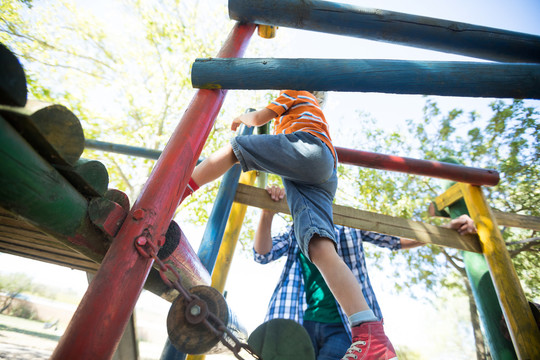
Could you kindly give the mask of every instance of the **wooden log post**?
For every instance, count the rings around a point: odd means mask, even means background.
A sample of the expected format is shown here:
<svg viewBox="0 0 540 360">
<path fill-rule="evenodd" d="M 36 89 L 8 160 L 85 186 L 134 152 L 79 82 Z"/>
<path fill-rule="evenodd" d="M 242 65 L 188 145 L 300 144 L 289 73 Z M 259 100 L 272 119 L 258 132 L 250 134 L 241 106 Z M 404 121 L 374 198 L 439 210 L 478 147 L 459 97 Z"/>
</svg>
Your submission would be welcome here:
<svg viewBox="0 0 540 360">
<path fill-rule="evenodd" d="M 21 108 L 5 106 L 0 106 L 0 112 L 10 123 L 43 158 L 52 164 L 59 165 L 68 165 L 73 166 L 79 159 L 84 149 L 84 135 L 82 127 L 78 118 L 69 110 L 61 105 L 45 103 L 37 101 L 29 101 L 25 108 Z"/>
<path fill-rule="evenodd" d="M 506 62 L 540 63 L 540 36 L 446 20 L 350 5 L 330 1 L 312 0 L 229 0 L 229 15 L 231 19 L 251 23 L 287 27 L 369 39 L 403 45 L 497 61 Z"/>
<path fill-rule="evenodd" d="M 449 96 L 515 98 L 540 99 L 540 64 L 516 64 L 428 61 L 329 59 L 278 59 L 274 58 L 252 59 L 215 59 L 196 59 L 193 65 L 191 78 L 193 87 L 204 89 L 285 89 L 354 92 L 374 92 L 400 94 L 419 94 Z"/>
<path fill-rule="evenodd" d="M 25 106 L 27 99 L 27 85 L 24 70 L 16 56 L 4 45 L 0 43 L 0 104 L 14 106 Z"/>
<path fill-rule="evenodd" d="M 96 160 L 84 159 L 80 159 L 75 162 L 74 166 L 68 166 L 56 165 L 55 168 L 83 195 L 88 197 L 99 196 L 103 196 L 106 192 L 108 188 L 109 180 L 108 172 L 104 164 Z"/>
<path fill-rule="evenodd" d="M 13 213 L 21 216 L 42 230 L 65 242 L 69 246 L 97 261 L 105 254 L 106 250 L 103 235 L 92 224 L 86 214 L 88 204 L 86 199 L 63 178 L 58 172 L 38 155 L 26 142 L 4 119 L 0 116 L 0 170 L 0 206 Z"/>
</svg>

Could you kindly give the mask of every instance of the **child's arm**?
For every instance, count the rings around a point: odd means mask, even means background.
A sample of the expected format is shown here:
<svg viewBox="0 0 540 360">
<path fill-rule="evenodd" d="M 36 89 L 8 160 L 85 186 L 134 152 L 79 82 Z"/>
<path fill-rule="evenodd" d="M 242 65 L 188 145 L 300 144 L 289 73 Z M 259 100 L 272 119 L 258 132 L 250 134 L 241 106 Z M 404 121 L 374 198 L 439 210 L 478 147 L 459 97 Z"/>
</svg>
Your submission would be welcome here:
<svg viewBox="0 0 540 360">
<path fill-rule="evenodd" d="M 256 126 L 260 126 L 265 124 L 278 115 L 272 110 L 265 108 L 257 111 L 245 113 L 241 115 L 234 119 L 231 125 L 231 130 L 236 131 L 240 124 L 244 124 L 249 127 Z"/>
</svg>

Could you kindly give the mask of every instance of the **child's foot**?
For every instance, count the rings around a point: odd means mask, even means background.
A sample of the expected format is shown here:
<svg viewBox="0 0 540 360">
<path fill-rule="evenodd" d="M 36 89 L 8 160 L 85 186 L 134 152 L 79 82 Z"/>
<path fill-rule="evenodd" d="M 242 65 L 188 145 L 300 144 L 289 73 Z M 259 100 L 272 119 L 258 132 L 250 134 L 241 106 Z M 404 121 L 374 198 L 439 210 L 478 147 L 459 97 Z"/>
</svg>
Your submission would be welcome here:
<svg viewBox="0 0 540 360">
<path fill-rule="evenodd" d="M 384 332 L 382 321 L 372 322 L 363 323 L 352 328 L 352 344 L 342 359 L 343 360 L 397 360 L 396 353 L 390 341 Z"/>
<path fill-rule="evenodd" d="M 190 195 L 194 192 L 199 189 L 199 187 L 194 181 L 191 177 L 180 200 L 180 203 L 182 203 L 185 198 Z"/>
</svg>

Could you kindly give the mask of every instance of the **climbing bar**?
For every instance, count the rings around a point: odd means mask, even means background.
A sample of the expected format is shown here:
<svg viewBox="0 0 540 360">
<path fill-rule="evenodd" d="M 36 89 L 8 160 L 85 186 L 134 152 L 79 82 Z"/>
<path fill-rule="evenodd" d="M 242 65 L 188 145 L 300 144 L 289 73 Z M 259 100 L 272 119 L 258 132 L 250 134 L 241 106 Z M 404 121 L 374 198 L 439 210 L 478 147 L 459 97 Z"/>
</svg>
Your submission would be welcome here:
<svg viewBox="0 0 540 360">
<path fill-rule="evenodd" d="M 162 152 L 159 150 L 150 149 L 139 147 L 117 144 L 90 139 L 85 139 L 85 148 L 89 149 L 105 151 L 145 158 L 157 160 L 160 156 Z"/>
<path fill-rule="evenodd" d="M 111 358 L 129 319 L 153 262 L 151 258 L 141 256 L 135 247 L 134 241 L 154 240 L 159 245 L 163 239 L 198 158 L 223 102 L 226 92 L 222 91 L 199 90 L 181 119 L 165 149 L 156 164 L 150 176 L 103 260 L 101 265 L 53 354 L 51 359 L 107 359 Z M 222 57 L 241 57 L 255 29 L 254 24 L 236 24 L 218 55 Z M 84 329 L 100 329 L 100 331 L 88 331 Z"/>
<path fill-rule="evenodd" d="M 230 213 L 233 203 L 234 197 L 240 176 L 242 172 L 239 164 L 236 164 L 224 174 L 210 215 L 197 253 L 201 262 L 211 274 L 214 268 Z M 253 132 L 253 127 L 249 127 L 242 125 L 239 134 L 244 135 L 251 135 Z"/>
<path fill-rule="evenodd" d="M 353 92 L 373 92 L 403 94 L 417 94 L 474 97 L 520 98 L 540 99 L 540 64 L 515 64 L 429 61 L 331 59 L 280 59 L 272 58 L 250 59 L 205 59 L 195 59 L 192 69 L 192 84 L 194 88 L 209 89 L 286 89 Z"/>
<path fill-rule="evenodd" d="M 362 38 L 462 55 L 494 61 L 509 62 L 540 63 L 540 36 L 446 20 L 338 3 L 329 1 L 311 0 L 300 1 L 296 0 L 229 0 L 229 15 L 231 19 L 245 22 L 294 28 Z"/>
<path fill-rule="evenodd" d="M 354 165 L 377 169 L 408 173 L 409 174 L 426 176 L 438 178 L 477 185 L 481 185 L 492 186 L 497 185 L 500 179 L 499 174 L 496 170 L 469 167 L 453 164 L 435 161 L 423 160 L 397 156 L 344 148 L 336 147 L 339 162 L 345 164 Z"/>
</svg>

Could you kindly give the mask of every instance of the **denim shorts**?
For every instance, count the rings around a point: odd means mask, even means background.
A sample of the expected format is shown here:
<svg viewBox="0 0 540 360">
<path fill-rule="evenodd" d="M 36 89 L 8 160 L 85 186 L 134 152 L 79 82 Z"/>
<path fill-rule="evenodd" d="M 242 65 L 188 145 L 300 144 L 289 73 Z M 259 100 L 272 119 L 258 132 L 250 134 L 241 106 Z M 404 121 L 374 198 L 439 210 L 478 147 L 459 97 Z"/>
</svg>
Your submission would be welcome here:
<svg viewBox="0 0 540 360">
<path fill-rule="evenodd" d="M 253 135 L 237 136 L 231 140 L 231 145 L 243 171 L 257 170 L 275 174 L 281 176 L 286 192 L 288 205 L 292 215 L 295 234 L 302 252 L 309 258 L 308 249 L 311 238 L 316 234 L 330 239 L 336 243 L 333 220 L 332 203 L 337 187 L 337 176 L 334 157 L 331 151 L 326 144 L 316 137 L 306 132 L 297 132 L 290 134 L 266 135 Z"/>
</svg>

